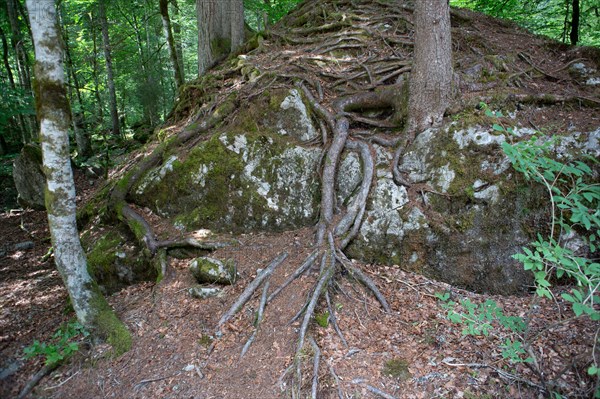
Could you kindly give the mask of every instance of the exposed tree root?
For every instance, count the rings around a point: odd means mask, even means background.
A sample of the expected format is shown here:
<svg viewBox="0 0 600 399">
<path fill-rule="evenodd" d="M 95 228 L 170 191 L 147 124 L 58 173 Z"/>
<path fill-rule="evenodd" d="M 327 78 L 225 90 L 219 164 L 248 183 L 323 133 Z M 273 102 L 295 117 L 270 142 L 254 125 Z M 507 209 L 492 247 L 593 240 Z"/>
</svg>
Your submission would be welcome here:
<svg viewBox="0 0 600 399">
<path fill-rule="evenodd" d="M 246 288 L 226 313 L 221 318 L 217 324 L 217 329 L 220 330 L 222 326 L 238 312 L 265 280 L 270 277 L 274 270 L 287 258 L 288 254 L 286 253 L 282 253 L 276 258 L 262 271 L 255 278 Z"/>
<path fill-rule="evenodd" d="M 264 285 L 258 310 L 256 315 L 256 319 L 254 325 L 255 329 L 251 336 L 247 341 L 243 348 L 241 353 L 240 358 L 244 356 L 253 342 L 258 332 L 259 327 L 263 317 L 264 311 L 267 301 L 267 295 L 270 282 L 266 281 Z"/>
<path fill-rule="evenodd" d="M 43 378 L 58 367 L 61 362 L 59 362 L 52 365 L 45 365 L 29 380 L 25 386 L 21 391 L 17 397 L 17 399 L 22 399 L 26 397 L 41 380 Z"/>
</svg>

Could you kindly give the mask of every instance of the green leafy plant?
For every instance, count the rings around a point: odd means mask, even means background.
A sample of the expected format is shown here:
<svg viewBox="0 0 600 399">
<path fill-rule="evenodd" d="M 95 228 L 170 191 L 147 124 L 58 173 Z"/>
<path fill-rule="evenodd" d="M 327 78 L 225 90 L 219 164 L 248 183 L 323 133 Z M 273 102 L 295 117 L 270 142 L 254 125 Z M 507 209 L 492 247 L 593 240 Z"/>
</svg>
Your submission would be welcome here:
<svg viewBox="0 0 600 399">
<path fill-rule="evenodd" d="M 526 330 L 526 324 L 521 317 L 506 315 L 494 300 L 488 299 L 479 305 L 467 298 L 463 299 L 458 302 L 452 301 L 449 293 L 436 293 L 435 295 L 442 303 L 442 308 L 447 309 L 447 318 L 454 323 L 459 324 L 463 326 L 462 334 L 476 336 L 489 336 L 495 325 L 507 329 L 517 337 Z M 507 338 L 501 346 L 503 358 L 508 359 L 511 363 L 532 362 L 533 358 L 525 357 L 526 353 L 522 343 L 519 339 L 513 340 Z"/>
<path fill-rule="evenodd" d="M 80 337 L 86 338 L 89 334 L 81 324 L 77 322 L 70 322 L 56 331 L 53 335 L 50 343 L 42 342 L 34 340 L 33 344 L 24 349 L 25 357 L 28 359 L 38 356 L 44 356 L 46 366 L 54 366 L 79 350 L 79 345 L 74 339 Z"/>
</svg>

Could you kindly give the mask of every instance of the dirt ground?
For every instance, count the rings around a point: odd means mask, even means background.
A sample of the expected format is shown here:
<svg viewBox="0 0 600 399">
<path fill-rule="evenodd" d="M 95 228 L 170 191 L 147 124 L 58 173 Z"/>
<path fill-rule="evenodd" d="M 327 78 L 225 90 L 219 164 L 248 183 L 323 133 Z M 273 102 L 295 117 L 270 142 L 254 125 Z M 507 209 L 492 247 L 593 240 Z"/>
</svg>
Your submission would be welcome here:
<svg viewBox="0 0 600 399">
<path fill-rule="evenodd" d="M 413 274 L 402 272 L 398 267 L 357 264 L 374 279 L 389 301 L 393 312 L 385 314 L 378 303 L 357 283 L 341 275 L 331 303 L 346 345 L 330 323 L 311 327 L 321 351 L 318 375 L 320 398 L 376 398 L 386 394 L 396 398 L 538 398 L 541 381 L 532 367 L 511 364 L 502 358 L 499 346 L 510 333 L 497 325 L 489 336 L 462 336 L 462 326 L 450 323 L 435 293 L 451 293 L 453 299 L 469 298 L 478 303 L 493 298 L 509 315 L 532 316 L 531 334 L 541 333 L 533 346 L 537 361 L 548 382 L 560 375 L 563 393 L 577 394 L 591 384 L 585 373 L 597 326 L 584 320 L 573 320 L 570 310 L 560 299 L 533 304 L 529 297 L 490 297 L 471 293 Z M 284 392 L 289 380 L 283 373 L 292 362 L 299 322 L 289 323 L 307 299 L 301 295 L 317 279 L 314 273 L 303 277 L 268 304 L 256 339 L 245 356 L 240 358 L 242 348 L 253 331 L 254 310 L 258 307 L 260 292 L 256 293 L 245 309 L 225 325 L 220 338 L 215 335 L 216 323 L 225 310 L 261 269 L 280 253 L 287 252 L 289 256 L 273 275 L 271 290 L 283 282 L 311 251 L 312 229 L 305 229 L 274 235 L 253 234 L 238 237 L 239 245 L 218 250 L 212 256 L 236 261 L 241 278 L 235 285 L 227 287 L 223 298 L 193 299 L 186 290 L 195 283 L 184 261 L 173 261 L 175 277 L 159 285 L 144 283 L 131 286 L 110 297 L 109 301 L 134 336 L 133 349 L 118 358 L 111 357 L 108 346 L 82 342 L 80 351 L 66 363 L 41 381 L 30 398 L 229 398 L 250 399 L 287 397 Z M 0 398 L 15 397 L 30 377 L 43 366 L 42 359 L 23 360 L 23 348 L 36 340 L 47 341 L 60 324 L 74 318 L 67 304 L 67 295 L 51 259 L 41 261 L 50 246 L 44 212 L 14 211 L 0 214 L 0 234 L 3 238 L 0 281 L 1 371 Z M 313 352 L 307 344 L 302 365 L 303 383 L 308 390 L 313 376 Z M 78 183 L 84 194 L 99 184 L 79 176 Z M 14 251 L 14 244 L 33 241 L 33 248 Z"/>
</svg>

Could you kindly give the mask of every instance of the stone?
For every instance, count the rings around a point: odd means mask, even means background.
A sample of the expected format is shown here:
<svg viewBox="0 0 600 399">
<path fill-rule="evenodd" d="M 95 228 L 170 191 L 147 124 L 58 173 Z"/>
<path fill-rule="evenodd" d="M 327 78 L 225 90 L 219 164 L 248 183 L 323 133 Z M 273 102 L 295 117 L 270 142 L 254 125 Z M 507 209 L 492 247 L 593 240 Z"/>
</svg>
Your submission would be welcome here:
<svg viewBox="0 0 600 399">
<path fill-rule="evenodd" d="M 307 107 L 304 102 L 300 93 L 297 89 L 290 89 L 288 95 L 284 98 L 279 107 L 281 112 L 278 112 L 277 125 L 277 131 L 282 135 L 290 135 L 302 142 L 306 142 L 318 138 L 319 134 L 310 117 Z"/>
<path fill-rule="evenodd" d="M 188 292 L 192 297 L 200 299 L 205 299 L 213 297 L 220 297 L 224 296 L 224 292 L 222 289 L 213 287 L 204 287 L 200 285 L 196 285 L 188 289 Z"/>
<path fill-rule="evenodd" d="M 38 210 L 45 210 L 45 204 L 44 196 L 45 186 L 45 177 L 42 166 L 42 152 L 39 146 L 32 144 L 26 144 L 21 151 L 20 155 L 14 160 L 13 167 L 13 177 L 18 194 L 18 201 L 21 206 Z"/>
<path fill-rule="evenodd" d="M 220 261 L 220 260 L 208 257 L 199 257 L 190 262 L 189 267 L 190 271 L 199 284 L 200 283 L 234 284 L 238 276 L 236 266 L 233 260 Z"/>
</svg>

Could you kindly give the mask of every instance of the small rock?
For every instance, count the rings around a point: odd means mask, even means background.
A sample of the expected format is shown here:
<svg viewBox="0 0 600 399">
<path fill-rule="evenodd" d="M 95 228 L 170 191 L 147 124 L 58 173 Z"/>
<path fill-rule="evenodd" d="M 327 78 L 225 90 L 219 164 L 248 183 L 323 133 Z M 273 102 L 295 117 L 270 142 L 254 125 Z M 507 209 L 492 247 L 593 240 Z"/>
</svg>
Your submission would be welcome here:
<svg viewBox="0 0 600 399">
<path fill-rule="evenodd" d="M 237 279 L 237 274 L 235 262 L 231 259 L 224 262 L 210 257 L 200 257 L 195 259 L 191 262 L 189 267 L 190 271 L 199 283 L 233 284 Z"/>
<path fill-rule="evenodd" d="M 221 297 L 225 294 L 222 289 L 213 287 L 203 287 L 198 285 L 190 288 L 187 290 L 192 297 L 200 299 L 204 299 L 212 297 Z"/>
</svg>

